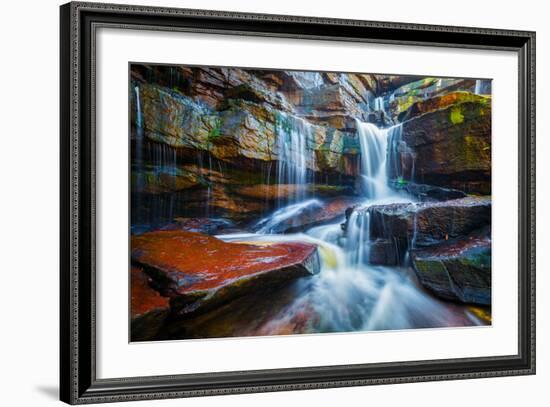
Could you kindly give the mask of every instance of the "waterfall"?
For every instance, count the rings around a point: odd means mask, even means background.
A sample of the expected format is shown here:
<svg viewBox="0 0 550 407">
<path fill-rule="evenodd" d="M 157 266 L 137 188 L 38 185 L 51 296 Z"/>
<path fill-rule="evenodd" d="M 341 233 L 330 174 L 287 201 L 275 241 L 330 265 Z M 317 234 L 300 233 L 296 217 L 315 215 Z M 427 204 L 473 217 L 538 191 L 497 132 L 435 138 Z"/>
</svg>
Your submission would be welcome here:
<svg viewBox="0 0 550 407">
<path fill-rule="evenodd" d="M 482 81 L 478 79 L 477 79 L 475 83 L 475 88 L 474 92 L 476 95 L 480 95 L 481 93 L 481 89 Z"/>
<path fill-rule="evenodd" d="M 277 183 L 279 186 L 279 196 L 283 195 L 284 185 L 294 185 L 297 190 L 288 192 L 289 196 L 283 201 L 290 202 L 300 202 L 306 198 L 308 162 L 313 161 L 313 156 L 308 149 L 308 140 L 313 140 L 313 128 L 310 123 L 300 118 L 280 113 L 276 124 L 277 144 L 277 148 L 279 155 L 279 159 L 277 165 Z"/>
<path fill-rule="evenodd" d="M 303 318 L 304 310 L 312 310 L 318 318 L 313 332 L 333 332 L 447 326 L 456 318 L 456 313 L 428 295 L 417 287 L 410 270 L 370 265 L 371 244 L 370 239 L 371 215 L 369 209 L 372 205 L 405 202 L 411 202 L 409 197 L 391 190 L 388 185 L 388 167 L 397 166 L 397 146 L 401 138 L 401 125 L 386 129 L 379 129 L 373 124 L 356 121 L 361 153 L 361 176 L 365 201 L 350 214 L 345 232 L 341 229 L 342 218 L 331 223 L 311 228 L 302 233 L 280 234 L 301 217 L 322 209 L 323 203 L 316 199 L 297 198 L 259 221 L 254 227 L 255 233 L 217 235 L 220 239 L 231 242 L 307 242 L 317 245 L 321 268 L 320 273 L 293 283 L 296 296 L 291 303 L 263 325 L 260 331 L 262 335 L 278 334 L 296 318 Z M 306 123 L 294 120 L 287 130 L 279 132 L 279 149 L 280 163 L 277 175 L 279 183 L 293 182 L 302 185 L 306 182 L 307 138 L 312 136 Z M 412 247 L 417 236 L 413 231 Z"/>
<path fill-rule="evenodd" d="M 399 147 L 402 142 L 402 124 L 399 124 L 389 129 L 388 154 L 387 166 L 388 164 L 387 173 L 390 178 L 397 178 L 402 177 L 402 170 L 400 156 Z"/>
<path fill-rule="evenodd" d="M 361 166 L 362 188 L 365 196 L 370 199 L 381 199 L 390 196 L 392 192 L 388 185 L 387 166 L 388 136 L 392 128 L 388 129 L 380 129 L 373 124 L 362 122 L 356 119 L 357 133 L 359 138 L 361 154 Z"/>
<path fill-rule="evenodd" d="M 414 182 L 415 178 L 416 155 L 405 143 L 402 138 L 403 129 L 402 124 L 398 124 L 388 129 L 388 145 L 387 174 L 389 179 L 394 180 L 402 180 L 406 179 L 411 182 Z M 403 173 L 402 161 L 402 157 L 408 158 L 410 166 L 407 173 Z"/>
<path fill-rule="evenodd" d="M 374 110 L 377 111 L 381 111 L 385 113 L 383 114 L 387 113 L 385 111 L 385 105 L 384 98 L 382 97 L 376 97 L 374 103 Z"/>
<path fill-rule="evenodd" d="M 142 163 L 143 157 L 142 158 L 143 151 L 143 140 L 144 132 L 143 123 L 143 119 L 141 107 L 140 94 L 139 86 L 136 85 L 134 88 L 135 93 L 136 107 L 136 123 L 135 146 L 135 162 L 138 166 L 142 166 L 143 162 Z M 138 176 L 142 176 L 139 170 L 138 172 Z"/>
<path fill-rule="evenodd" d="M 370 214 L 368 210 L 355 210 L 350 216 L 348 223 L 348 232 L 345 247 L 349 264 L 353 266 L 360 266 L 369 262 L 370 236 Z"/>
<path fill-rule="evenodd" d="M 174 176 L 178 174 L 177 161 L 177 154 L 176 149 L 170 146 L 163 143 L 152 143 L 150 147 L 151 153 L 151 161 L 157 175 L 161 173 L 169 174 Z"/>
</svg>

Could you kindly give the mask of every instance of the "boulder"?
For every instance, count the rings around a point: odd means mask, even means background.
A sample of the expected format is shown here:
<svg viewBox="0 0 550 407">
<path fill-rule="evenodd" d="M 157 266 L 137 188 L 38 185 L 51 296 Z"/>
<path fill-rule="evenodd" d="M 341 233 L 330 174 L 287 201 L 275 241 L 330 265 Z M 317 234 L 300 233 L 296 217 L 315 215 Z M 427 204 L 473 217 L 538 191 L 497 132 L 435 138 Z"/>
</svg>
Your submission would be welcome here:
<svg viewBox="0 0 550 407">
<path fill-rule="evenodd" d="M 218 338 L 290 334 L 311 333 L 317 332 L 320 317 L 311 306 L 306 306 L 296 311 L 292 306 L 300 292 L 300 285 L 291 284 L 277 289 L 261 290 L 242 296 L 213 309 L 206 313 L 171 319 L 165 326 L 163 330 L 163 339 Z"/>
<path fill-rule="evenodd" d="M 171 223 L 163 227 L 162 230 L 182 230 L 204 234 L 213 235 L 237 229 L 235 223 L 230 220 L 222 218 L 204 218 L 175 218 L 173 223 Z"/>
<path fill-rule="evenodd" d="M 271 289 L 282 286 L 300 277 L 308 276 L 319 272 L 320 265 L 316 245 L 294 242 L 290 243 L 260 244 L 227 243 L 214 237 L 193 232 L 165 230 L 146 233 L 131 238 L 131 262 L 142 268 L 151 277 L 162 294 L 171 297 L 171 305 L 180 315 L 188 315 L 208 310 L 239 297 L 258 290 Z"/>
<path fill-rule="evenodd" d="M 406 182 L 400 181 L 395 181 L 392 186 L 397 190 L 402 190 L 415 197 L 419 202 L 439 201 L 452 200 L 466 197 L 466 194 L 462 191 L 456 189 L 433 186 L 434 185 L 419 184 L 412 182 Z"/>
<path fill-rule="evenodd" d="M 415 161 L 414 178 L 415 182 L 457 189 L 470 193 L 490 194 L 491 190 L 491 100 L 487 97 L 478 97 L 474 100 L 457 102 L 436 110 L 426 112 L 407 121 L 402 124 L 402 140 L 414 151 Z M 404 174 L 411 172 L 404 170 Z"/>
<path fill-rule="evenodd" d="M 295 204 L 286 206 L 277 210 L 263 219 L 255 225 L 255 230 L 261 233 L 294 233 L 303 231 L 313 227 L 333 222 L 342 217 L 347 208 L 360 202 L 363 198 L 351 197 L 337 197 L 323 200 L 313 199 L 308 200 Z"/>
<path fill-rule="evenodd" d="M 426 246 L 443 241 L 466 235 L 475 230 L 491 223 L 491 197 L 467 197 L 448 201 L 381 205 L 375 205 L 363 210 L 368 210 L 370 214 L 370 235 L 372 239 L 381 238 L 388 239 L 395 238 L 413 241 L 416 246 Z"/>
<path fill-rule="evenodd" d="M 368 263 L 375 265 L 397 266 L 401 264 L 401 257 L 399 252 L 396 246 L 396 242 L 392 239 L 377 239 L 370 242 L 370 246 L 368 252 Z"/>
<path fill-rule="evenodd" d="M 368 212 L 368 222 L 362 222 L 363 226 L 370 229 L 363 234 L 370 239 L 365 244 L 370 244 L 369 255 L 369 261 L 374 264 L 387 265 L 402 264 L 405 260 L 405 254 L 411 249 L 427 247 L 450 240 L 466 236 L 476 230 L 490 225 L 491 219 L 491 202 L 490 197 L 468 197 L 447 201 L 430 201 L 419 203 L 401 203 L 382 205 L 375 205 L 368 207 L 350 207 L 345 212 L 346 220 L 342 227 L 346 233 L 349 228 L 348 224 L 354 211 Z"/>
<path fill-rule="evenodd" d="M 131 341 L 145 341 L 155 339 L 170 312 L 169 299 L 162 296 L 150 286 L 151 278 L 146 275 L 140 268 L 132 267 L 130 273 L 130 295 Z"/>
<path fill-rule="evenodd" d="M 475 234 L 465 239 L 458 239 L 420 250 L 413 251 L 411 255 L 412 263 L 417 276 L 421 284 L 438 296 L 444 299 L 483 305 L 491 305 L 491 241 L 489 236 L 480 236 Z"/>
</svg>

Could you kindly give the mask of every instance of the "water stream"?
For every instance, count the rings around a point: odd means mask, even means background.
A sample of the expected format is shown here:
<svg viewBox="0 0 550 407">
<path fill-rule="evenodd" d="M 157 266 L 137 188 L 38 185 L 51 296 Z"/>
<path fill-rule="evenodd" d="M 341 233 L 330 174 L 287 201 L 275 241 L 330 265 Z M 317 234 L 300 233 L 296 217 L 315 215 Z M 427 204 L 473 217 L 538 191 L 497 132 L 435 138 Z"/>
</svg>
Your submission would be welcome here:
<svg viewBox="0 0 550 407">
<path fill-rule="evenodd" d="M 303 196 L 274 212 L 256 224 L 256 233 L 249 233 L 218 235 L 222 240 L 235 242 L 242 241 L 285 242 L 292 241 L 309 242 L 317 245 L 321 266 L 320 274 L 296 282 L 298 297 L 274 319 L 269 321 L 263 329 L 262 334 L 277 333 L 280 326 L 284 325 L 306 309 L 312 309 L 319 319 L 313 332 L 332 332 L 454 326 L 463 325 L 466 318 L 473 324 L 479 323 L 463 310 L 432 298 L 419 287 L 410 268 L 382 267 L 369 264 L 370 233 L 370 219 L 368 207 L 372 205 L 402 202 L 412 202 L 412 198 L 392 190 L 389 185 L 388 168 L 395 165 L 395 144 L 388 141 L 399 138 L 400 126 L 381 129 L 372 124 L 356 121 L 361 151 L 361 191 L 365 201 L 360 206 L 362 210 L 356 210 L 351 214 L 345 233 L 341 227 L 345 216 L 330 224 L 313 227 L 301 233 L 277 234 L 277 226 L 290 221 L 304 210 L 322 206 L 322 202 L 316 199 L 307 199 Z M 289 145 L 288 154 L 279 169 L 280 178 L 299 183 L 306 184 L 305 170 L 303 140 L 293 140 L 297 136 L 305 140 L 307 135 L 295 130 L 287 133 L 284 143 Z"/>
</svg>

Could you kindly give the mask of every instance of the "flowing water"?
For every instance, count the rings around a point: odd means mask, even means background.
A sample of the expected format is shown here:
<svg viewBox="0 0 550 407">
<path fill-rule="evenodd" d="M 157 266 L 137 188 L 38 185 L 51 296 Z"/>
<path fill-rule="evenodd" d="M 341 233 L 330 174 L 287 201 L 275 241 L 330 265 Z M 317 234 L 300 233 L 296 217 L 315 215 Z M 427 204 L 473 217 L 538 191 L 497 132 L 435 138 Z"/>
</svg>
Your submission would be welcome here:
<svg viewBox="0 0 550 407">
<path fill-rule="evenodd" d="M 409 267 L 382 267 L 369 264 L 370 236 L 370 219 L 368 207 L 372 205 L 402 202 L 412 202 L 411 198 L 389 188 L 388 169 L 395 165 L 395 140 L 400 140 L 400 125 L 385 129 L 379 129 L 373 124 L 356 121 L 361 150 L 361 171 L 362 185 L 360 189 L 365 199 L 360 208 L 351 213 L 345 233 L 340 226 L 345 220 L 344 216 L 331 224 L 314 227 L 301 233 L 287 234 L 277 234 L 278 225 L 286 225 L 304 211 L 321 207 L 323 203 L 316 199 L 298 198 L 287 206 L 278 209 L 256 224 L 256 233 L 218 235 L 223 241 L 243 241 L 286 242 L 290 241 L 309 242 L 317 245 L 321 266 L 319 274 L 296 282 L 297 298 L 274 319 L 270 320 L 262 330 L 262 334 L 277 333 L 279 329 L 305 310 L 311 308 L 318 319 L 312 332 L 334 332 L 456 326 L 465 325 L 464 320 L 479 323 L 462 309 L 442 303 L 428 295 L 419 287 Z M 284 139 L 283 152 L 284 159 L 279 172 L 280 180 L 307 183 L 302 159 L 305 155 L 304 145 L 308 129 L 303 127 L 305 134 L 295 130 L 288 133 L 291 138 Z M 293 140 L 298 136 L 305 140 Z"/>
<path fill-rule="evenodd" d="M 277 169 L 277 184 L 282 188 L 287 185 L 306 186 L 308 180 L 307 176 L 308 172 L 307 164 L 314 158 L 308 153 L 307 144 L 313 137 L 312 125 L 303 119 L 281 113 L 279 113 L 279 118 L 277 122 L 277 147 L 279 154 L 279 159 Z M 299 188 L 296 192 L 289 197 L 285 202 L 299 202 L 304 200 L 307 194 L 305 188 Z"/>
<path fill-rule="evenodd" d="M 474 92 L 476 95 L 480 95 L 481 93 L 481 87 L 482 83 L 481 80 L 477 79 L 475 83 L 475 87 Z"/>
</svg>

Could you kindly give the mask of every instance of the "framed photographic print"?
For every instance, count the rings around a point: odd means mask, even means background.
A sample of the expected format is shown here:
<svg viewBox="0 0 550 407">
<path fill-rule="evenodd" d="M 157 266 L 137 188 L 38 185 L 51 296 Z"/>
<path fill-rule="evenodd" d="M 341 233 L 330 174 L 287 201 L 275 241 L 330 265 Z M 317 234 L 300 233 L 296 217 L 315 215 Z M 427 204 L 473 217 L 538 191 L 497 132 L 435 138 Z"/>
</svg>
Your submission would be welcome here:
<svg viewBox="0 0 550 407">
<path fill-rule="evenodd" d="M 516 31 L 86 3 L 68 3 L 61 8 L 61 399 L 71 404 L 531 374 L 535 374 L 535 33 Z"/>
</svg>

